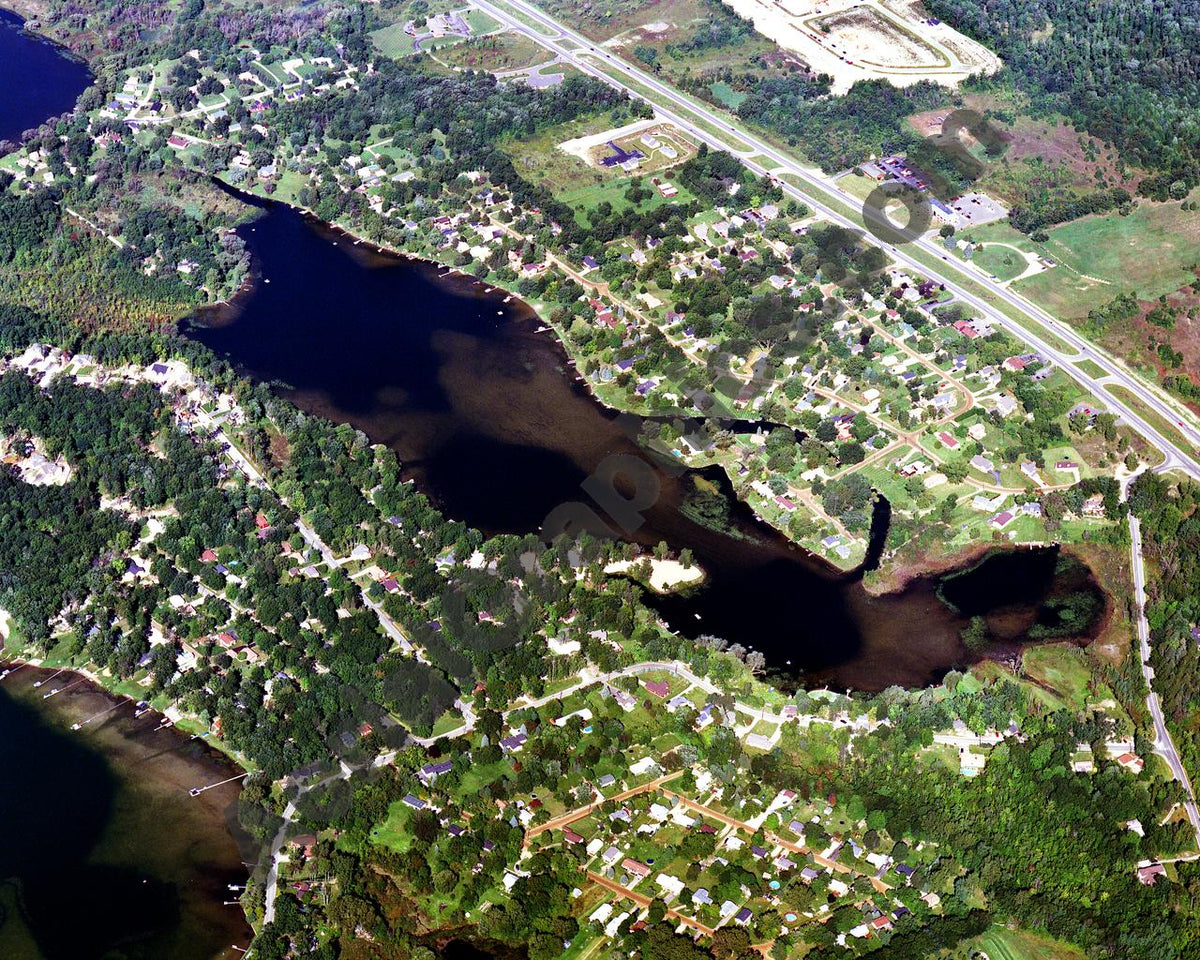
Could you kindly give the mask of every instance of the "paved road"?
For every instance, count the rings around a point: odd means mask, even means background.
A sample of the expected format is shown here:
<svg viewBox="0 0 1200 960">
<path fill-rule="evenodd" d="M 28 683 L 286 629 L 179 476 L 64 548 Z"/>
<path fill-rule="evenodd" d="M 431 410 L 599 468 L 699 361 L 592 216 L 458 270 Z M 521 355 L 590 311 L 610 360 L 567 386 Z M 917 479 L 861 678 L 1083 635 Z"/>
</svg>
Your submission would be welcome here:
<svg viewBox="0 0 1200 960">
<path fill-rule="evenodd" d="M 884 246 L 896 261 L 944 284 L 947 289 L 993 323 L 1010 331 L 1045 357 L 1052 360 L 1088 390 L 1102 394 L 1105 404 L 1160 450 L 1166 458 L 1165 467 L 1181 469 L 1200 480 L 1200 464 L 1191 452 L 1183 450 L 1105 387 L 1114 383 L 1125 387 L 1162 418 L 1177 426 L 1181 434 L 1191 443 L 1200 447 L 1200 432 L 1172 400 L 1143 381 L 1068 326 L 1003 285 L 950 262 L 948 254 L 930 237 L 905 247 Z M 838 209 L 855 202 L 841 193 L 831 179 L 803 165 L 759 138 L 734 125 L 706 105 L 684 95 L 549 16 L 527 0 L 506 0 L 503 8 L 489 0 L 479 0 L 476 4 L 516 31 L 525 34 L 577 68 L 651 104 L 665 118 L 712 148 L 733 152 L 753 172 L 773 176 L 782 172 L 804 181 L 805 189 L 780 180 L 781 189 L 831 221 L 860 230 L 861 222 Z M 1076 352 L 1061 351 L 955 280 L 955 276 L 985 289 L 989 297 L 1002 301 L 1021 315 L 1049 327 Z M 1105 372 L 1099 381 L 1072 364 L 1088 359 Z M 913 247 L 946 265 L 932 269 L 909 252 Z M 748 149 L 734 149 L 725 139 L 708 128 L 718 129 L 748 145 Z M 652 92 L 654 100 L 631 88 L 631 82 Z M 513 15 L 512 10 L 519 10 L 524 20 Z M 699 118 L 705 127 L 685 114 Z"/>
<path fill-rule="evenodd" d="M 1155 751 L 1164 758 L 1176 779 L 1184 786 L 1186 793 L 1184 806 L 1196 836 L 1197 849 L 1200 849 L 1200 815 L 1191 781 L 1177 751 L 1165 722 L 1159 698 L 1153 687 L 1154 671 L 1150 664 L 1151 649 L 1149 627 L 1145 609 L 1146 602 L 1144 565 L 1140 521 L 1130 512 L 1128 519 L 1131 542 L 1131 564 L 1135 589 L 1134 597 L 1137 608 L 1137 630 L 1142 668 L 1148 690 L 1147 703 L 1153 722 L 1155 733 Z M 1128 484 L 1123 487 L 1123 494 L 1127 494 Z"/>
<path fill-rule="evenodd" d="M 640 909 L 646 909 L 650 904 L 653 898 L 625 887 L 595 872 L 589 870 L 585 871 L 587 878 L 617 895 L 631 901 Z M 690 917 L 682 914 L 669 907 L 665 912 L 665 916 L 669 919 L 678 921 L 687 926 L 711 938 L 717 931 L 713 928 L 709 927 Z"/>
<path fill-rule="evenodd" d="M 504 717 L 518 710 L 541 707 L 553 700 L 565 699 L 579 690 L 598 683 L 609 685 L 618 677 L 639 675 L 652 672 L 669 672 L 714 696 L 724 692 L 711 681 L 694 674 L 688 665 L 681 661 L 653 661 L 637 663 L 608 673 L 597 673 L 591 670 L 582 671 L 577 682 L 567 687 L 533 700 L 516 702 L 503 712 Z M 794 719 L 802 728 L 814 724 L 828 724 L 836 728 L 847 727 L 856 732 L 871 731 L 882 724 L 874 720 L 854 720 L 837 716 L 832 719 L 810 714 L 797 714 L 794 718 L 735 701 L 734 712 L 742 712 L 757 720 L 781 725 Z M 458 738 L 472 731 L 477 720 L 465 701 L 459 706 L 464 710 L 465 722 L 457 727 L 437 735 L 426 738 L 411 736 L 412 741 L 426 748 L 441 740 Z"/>
<path fill-rule="evenodd" d="M 266 880 L 263 925 L 273 922 L 278 885 L 278 873 L 281 851 L 286 839 L 287 830 L 293 823 L 296 811 L 295 799 L 287 804 L 282 815 L 283 820 L 272 843 L 270 853 L 271 861 Z M 318 782 L 299 789 L 296 799 L 312 790 L 326 785 L 335 781 L 348 778 L 354 771 L 342 761 L 339 772 Z"/>
</svg>

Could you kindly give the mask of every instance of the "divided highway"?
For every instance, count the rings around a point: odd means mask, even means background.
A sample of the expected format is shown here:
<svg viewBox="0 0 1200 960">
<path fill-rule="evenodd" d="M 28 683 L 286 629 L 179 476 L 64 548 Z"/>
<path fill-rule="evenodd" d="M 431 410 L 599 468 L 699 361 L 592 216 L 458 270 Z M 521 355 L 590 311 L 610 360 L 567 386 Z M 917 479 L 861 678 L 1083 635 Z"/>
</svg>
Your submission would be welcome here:
<svg viewBox="0 0 1200 960">
<path fill-rule="evenodd" d="M 893 260 L 945 285 L 955 296 L 1059 366 L 1089 391 L 1102 397 L 1109 410 L 1118 415 L 1165 456 L 1159 469 L 1178 469 L 1200 480 L 1200 464 L 1194 451 L 1200 448 L 1200 430 L 1164 395 L 1065 324 L 994 280 L 973 275 L 950 261 L 943 248 L 927 237 L 906 246 L 883 245 Z M 783 191 L 829 220 L 854 229 L 863 229 L 862 219 L 830 180 L 715 112 L 712 108 L 687 96 L 554 19 L 526 0 L 475 0 L 477 5 L 508 27 L 527 36 L 578 69 L 649 103 L 660 115 L 710 147 L 735 154 L 754 173 L 776 177 Z M 1193 448 L 1184 449 L 1106 387 L 1121 385 L 1166 422 L 1173 425 Z M 1037 332 L 996 307 L 964 284 L 985 289 L 987 296 L 1003 302 L 1019 316 L 1053 329 L 1053 336 L 1075 349 L 1072 353 L 1052 345 Z M 1088 360 L 1104 371 L 1105 377 L 1096 379 L 1073 364 Z M 782 173 L 804 182 L 803 188 L 779 178 Z"/>
</svg>

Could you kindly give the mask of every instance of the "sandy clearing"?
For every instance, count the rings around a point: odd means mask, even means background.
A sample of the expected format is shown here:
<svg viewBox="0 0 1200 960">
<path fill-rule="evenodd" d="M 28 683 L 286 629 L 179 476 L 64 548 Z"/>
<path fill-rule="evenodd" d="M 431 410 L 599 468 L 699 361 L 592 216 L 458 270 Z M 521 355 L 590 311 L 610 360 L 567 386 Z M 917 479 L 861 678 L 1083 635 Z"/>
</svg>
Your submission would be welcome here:
<svg viewBox="0 0 1200 960">
<path fill-rule="evenodd" d="M 666 593 L 680 586 L 700 582 L 704 577 L 704 571 L 698 566 L 686 567 L 677 560 L 661 560 L 654 558 L 644 558 L 649 560 L 651 566 L 650 587 L 659 593 Z M 626 573 L 638 563 L 643 561 L 614 561 L 604 568 L 604 573 Z"/>
<path fill-rule="evenodd" d="M 997 56 L 944 23 L 932 24 L 919 17 L 912 6 L 889 4 L 882 0 L 722 0 L 738 13 L 753 22 L 757 31 L 787 50 L 796 53 L 816 72 L 832 76 L 834 93 L 844 93 L 859 79 L 884 78 L 901 87 L 927 79 L 952 88 L 974 73 L 994 74 L 1001 64 Z M 829 34 L 822 32 L 821 24 L 835 26 Z"/>
</svg>

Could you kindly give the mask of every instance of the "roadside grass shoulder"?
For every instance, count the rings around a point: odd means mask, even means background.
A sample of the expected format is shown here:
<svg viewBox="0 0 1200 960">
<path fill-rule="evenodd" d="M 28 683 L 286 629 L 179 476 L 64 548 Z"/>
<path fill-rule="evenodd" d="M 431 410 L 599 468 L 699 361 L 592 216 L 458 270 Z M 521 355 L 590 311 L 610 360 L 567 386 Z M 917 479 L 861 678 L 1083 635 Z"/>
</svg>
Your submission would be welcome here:
<svg viewBox="0 0 1200 960">
<path fill-rule="evenodd" d="M 1089 359 L 1085 359 L 1074 364 L 1083 372 L 1094 379 L 1102 379 L 1107 376 L 1106 372 L 1093 361 Z"/>
<path fill-rule="evenodd" d="M 1188 441 L 1182 435 L 1175 424 L 1167 420 L 1151 409 L 1136 395 L 1124 387 L 1117 385 L 1106 388 L 1116 397 L 1131 407 L 1157 430 L 1181 448 L 1185 452 L 1196 457 L 1200 452 Z"/>
</svg>

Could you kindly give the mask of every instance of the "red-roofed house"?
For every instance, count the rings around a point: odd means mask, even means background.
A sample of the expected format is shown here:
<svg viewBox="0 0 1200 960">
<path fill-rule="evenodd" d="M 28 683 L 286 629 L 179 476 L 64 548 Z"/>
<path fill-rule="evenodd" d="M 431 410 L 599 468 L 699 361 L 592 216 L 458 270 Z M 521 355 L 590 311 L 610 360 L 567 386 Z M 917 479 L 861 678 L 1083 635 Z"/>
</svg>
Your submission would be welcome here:
<svg viewBox="0 0 1200 960">
<path fill-rule="evenodd" d="M 1144 760 L 1135 754 L 1127 752 L 1118 757 L 1116 762 L 1124 768 L 1133 772 L 1136 774 L 1140 774 L 1144 768 L 1145 764 Z"/>
<path fill-rule="evenodd" d="M 645 864 L 630 858 L 625 858 L 622 862 L 622 866 L 626 871 L 639 877 L 646 878 L 651 872 L 651 867 Z"/>
<path fill-rule="evenodd" d="M 669 685 L 664 681 L 647 681 L 643 684 L 649 692 L 660 698 L 665 698 L 669 696 L 670 692 Z"/>
</svg>

